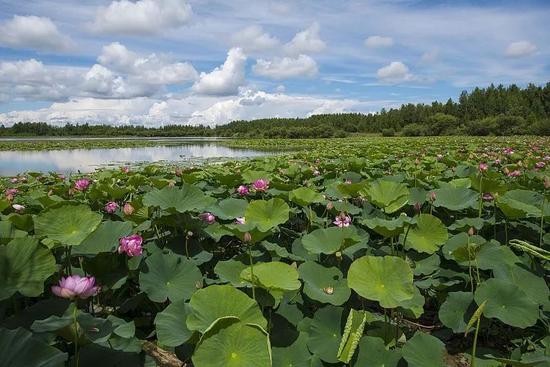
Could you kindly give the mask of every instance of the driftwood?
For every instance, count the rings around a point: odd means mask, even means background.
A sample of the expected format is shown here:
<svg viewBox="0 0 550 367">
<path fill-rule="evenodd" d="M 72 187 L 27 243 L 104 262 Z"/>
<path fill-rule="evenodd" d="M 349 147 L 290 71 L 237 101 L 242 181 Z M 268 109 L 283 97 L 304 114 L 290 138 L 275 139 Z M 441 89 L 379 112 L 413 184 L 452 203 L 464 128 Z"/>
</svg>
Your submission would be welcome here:
<svg viewBox="0 0 550 367">
<path fill-rule="evenodd" d="M 176 355 L 163 349 L 159 347 L 155 344 L 147 340 L 142 346 L 143 351 L 148 355 L 153 358 L 158 366 L 163 367 L 189 367 L 185 363 L 178 359 Z"/>
</svg>

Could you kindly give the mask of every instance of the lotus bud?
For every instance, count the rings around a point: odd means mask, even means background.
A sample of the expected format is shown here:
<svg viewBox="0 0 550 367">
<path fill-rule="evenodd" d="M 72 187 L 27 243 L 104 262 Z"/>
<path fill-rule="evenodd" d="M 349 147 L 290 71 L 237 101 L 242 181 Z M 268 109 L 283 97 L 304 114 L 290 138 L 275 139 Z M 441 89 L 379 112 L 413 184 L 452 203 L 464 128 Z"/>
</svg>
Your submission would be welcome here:
<svg viewBox="0 0 550 367">
<path fill-rule="evenodd" d="M 246 232 L 243 237 L 243 242 L 248 243 L 252 241 L 252 237 L 250 233 L 248 232 Z"/>
<path fill-rule="evenodd" d="M 418 202 L 417 201 L 414 205 L 414 209 L 417 214 L 419 214 L 421 211 L 421 204 Z"/>
<path fill-rule="evenodd" d="M 472 227 L 470 227 L 468 231 L 468 235 L 471 236 L 473 236 L 475 233 L 475 229 Z"/>
<path fill-rule="evenodd" d="M 326 206 L 327 211 L 328 210 L 332 210 L 334 208 L 334 204 L 330 201 L 329 201 Z"/>
<path fill-rule="evenodd" d="M 125 215 L 129 215 L 128 216 L 133 214 L 135 210 L 133 206 L 129 203 L 127 201 L 123 207 L 123 211 Z"/>
<path fill-rule="evenodd" d="M 191 231 L 188 231 L 186 235 L 187 235 L 188 238 L 193 236 L 195 234 Z"/>
<path fill-rule="evenodd" d="M 430 199 L 432 202 L 436 200 L 436 194 L 433 190 L 430 194 Z"/>
</svg>

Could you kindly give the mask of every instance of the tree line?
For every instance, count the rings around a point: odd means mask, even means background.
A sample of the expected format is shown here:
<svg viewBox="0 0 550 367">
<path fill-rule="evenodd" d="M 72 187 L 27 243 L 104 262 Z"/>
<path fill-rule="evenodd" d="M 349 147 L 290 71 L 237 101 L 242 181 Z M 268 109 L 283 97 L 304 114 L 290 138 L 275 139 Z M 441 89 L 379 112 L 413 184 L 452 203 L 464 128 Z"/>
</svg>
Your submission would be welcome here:
<svg viewBox="0 0 550 367">
<path fill-rule="evenodd" d="M 430 104 L 405 104 L 398 108 L 384 109 L 377 113 L 344 113 L 315 115 L 305 118 L 270 118 L 247 121 L 234 121 L 225 125 L 210 127 L 205 125 L 193 126 L 168 124 L 164 126 L 155 128 L 126 125 L 121 126 L 78 124 L 68 124 L 64 126 L 52 126 L 42 122 L 19 122 L 10 127 L 0 126 L 0 136 L 141 136 L 145 137 L 158 136 L 166 137 L 185 136 L 211 136 L 261 138 L 316 138 L 343 137 L 360 133 L 380 133 L 387 136 L 397 135 L 414 136 L 441 135 L 550 135 L 550 82 L 543 86 L 530 84 L 523 89 L 513 84 L 506 87 L 502 85 L 476 88 L 469 92 L 463 91 L 456 102 L 451 98 L 444 103 L 435 101 Z"/>
</svg>

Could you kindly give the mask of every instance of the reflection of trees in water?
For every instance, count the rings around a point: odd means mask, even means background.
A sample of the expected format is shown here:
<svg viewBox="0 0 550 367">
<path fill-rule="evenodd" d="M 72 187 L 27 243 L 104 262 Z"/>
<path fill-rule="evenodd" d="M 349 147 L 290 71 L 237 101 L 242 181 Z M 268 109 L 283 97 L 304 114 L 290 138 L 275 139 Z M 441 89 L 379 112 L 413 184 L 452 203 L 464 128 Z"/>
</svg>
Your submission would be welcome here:
<svg viewBox="0 0 550 367">
<path fill-rule="evenodd" d="M 97 166 L 120 163 L 189 160 L 196 160 L 212 158 L 235 158 L 261 155 L 263 153 L 251 150 L 235 149 L 213 143 L 189 144 L 177 146 L 166 146 L 131 148 L 58 150 L 44 151 L 8 151 L 0 152 L 0 175 L 14 174 L 25 171 L 93 171 Z"/>
</svg>

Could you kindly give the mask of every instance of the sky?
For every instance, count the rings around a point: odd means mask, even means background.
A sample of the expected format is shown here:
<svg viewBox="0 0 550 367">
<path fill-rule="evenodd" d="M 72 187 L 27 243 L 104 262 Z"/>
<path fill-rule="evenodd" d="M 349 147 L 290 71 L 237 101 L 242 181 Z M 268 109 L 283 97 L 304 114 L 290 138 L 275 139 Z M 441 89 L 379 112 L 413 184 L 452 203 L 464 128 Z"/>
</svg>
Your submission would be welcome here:
<svg viewBox="0 0 550 367">
<path fill-rule="evenodd" d="M 76 123 L 158 126 L 169 124 L 216 125 L 236 120 L 275 117 L 303 117 L 318 113 L 374 112 L 408 103 L 429 103 L 458 97 L 461 91 L 496 84 L 546 84 L 550 78 L 550 1 L 518 1 L 322 0 L 131 0 L 42 0 L 14 1 L 0 0 L 0 123 L 9 126 L 18 121 L 41 121 L 57 125 Z"/>
</svg>

